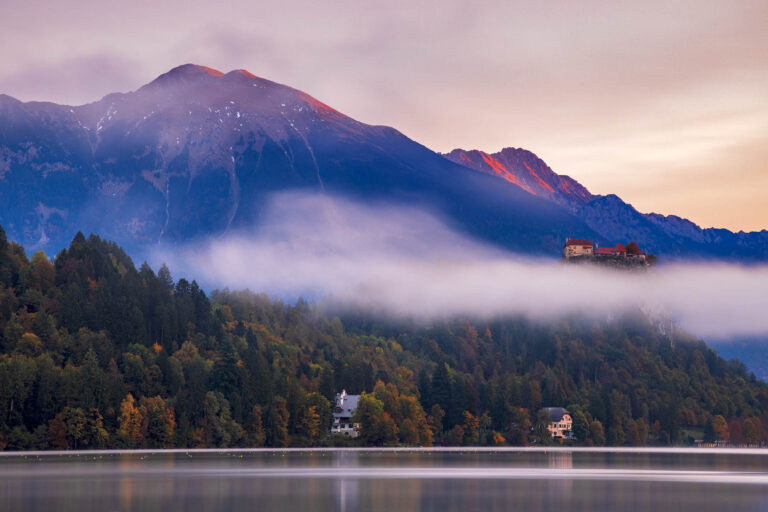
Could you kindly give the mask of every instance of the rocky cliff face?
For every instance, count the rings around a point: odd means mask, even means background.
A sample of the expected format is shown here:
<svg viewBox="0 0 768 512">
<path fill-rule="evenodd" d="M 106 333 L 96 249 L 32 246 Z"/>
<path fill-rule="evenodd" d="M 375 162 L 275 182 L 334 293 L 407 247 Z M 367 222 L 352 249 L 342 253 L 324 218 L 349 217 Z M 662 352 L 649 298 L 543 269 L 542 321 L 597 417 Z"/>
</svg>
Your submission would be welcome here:
<svg viewBox="0 0 768 512">
<path fill-rule="evenodd" d="M 595 198 L 586 188 L 568 176 L 555 174 L 545 162 L 531 152 L 524 149 L 508 147 L 503 149 L 499 153 L 490 154 L 477 150 L 468 150 L 456 149 L 449 153 L 444 155 L 447 159 L 485 173 L 498 176 L 530 193 L 557 203 L 569 209 L 573 210 Z"/>
</svg>

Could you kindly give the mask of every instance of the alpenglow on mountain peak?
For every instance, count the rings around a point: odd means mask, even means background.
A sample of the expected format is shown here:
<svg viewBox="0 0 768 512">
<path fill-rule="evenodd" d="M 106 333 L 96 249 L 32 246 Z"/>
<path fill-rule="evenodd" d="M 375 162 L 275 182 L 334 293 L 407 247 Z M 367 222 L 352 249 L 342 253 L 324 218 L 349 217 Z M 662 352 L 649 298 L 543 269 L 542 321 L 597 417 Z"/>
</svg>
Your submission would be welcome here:
<svg viewBox="0 0 768 512">
<path fill-rule="evenodd" d="M 195 100 L 199 102 L 211 102 L 223 96 L 229 95 L 228 99 L 251 102 L 259 100 L 259 108 L 271 107 L 284 110 L 299 103 L 319 114 L 327 115 L 342 116 L 338 111 L 304 92 L 286 85 L 260 77 L 245 69 L 235 69 L 226 73 L 210 67 L 194 64 L 185 64 L 176 67 L 160 75 L 154 80 L 140 88 L 136 93 L 146 93 L 155 92 L 161 94 L 168 92 L 179 93 L 178 88 L 184 89 L 184 96 L 173 101 Z"/>
</svg>

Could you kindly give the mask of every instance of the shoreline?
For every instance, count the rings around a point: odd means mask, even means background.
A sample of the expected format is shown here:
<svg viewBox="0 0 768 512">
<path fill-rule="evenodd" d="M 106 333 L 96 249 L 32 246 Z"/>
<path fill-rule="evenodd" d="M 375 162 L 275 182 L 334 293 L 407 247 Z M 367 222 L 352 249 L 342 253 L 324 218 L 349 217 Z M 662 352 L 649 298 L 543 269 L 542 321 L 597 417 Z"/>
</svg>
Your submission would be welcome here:
<svg viewBox="0 0 768 512">
<path fill-rule="evenodd" d="M 768 456 L 768 448 L 723 448 L 708 447 L 704 448 L 688 447 L 288 447 L 284 448 L 195 448 L 141 449 L 68 450 L 16 451 L 0 452 L 0 458 L 20 457 L 102 455 L 139 454 L 218 454 L 301 453 L 364 453 L 368 452 L 379 453 L 613 453 L 636 454 L 689 454 L 712 455 L 743 455 Z"/>
</svg>

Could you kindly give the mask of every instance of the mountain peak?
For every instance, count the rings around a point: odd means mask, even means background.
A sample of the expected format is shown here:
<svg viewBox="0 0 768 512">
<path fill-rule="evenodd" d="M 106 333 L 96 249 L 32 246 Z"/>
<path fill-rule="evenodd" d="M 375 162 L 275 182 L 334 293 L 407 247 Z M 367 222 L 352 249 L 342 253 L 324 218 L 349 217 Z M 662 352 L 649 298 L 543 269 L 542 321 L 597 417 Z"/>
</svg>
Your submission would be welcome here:
<svg viewBox="0 0 768 512">
<path fill-rule="evenodd" d="M 545 162 L 532 152 L 521 148 L 505 147 L 499 152 L 491 154 L 482 151 L 457 149 L 443 156 L 461 165 L 489 174 L 496 175 L 530 193 L 555 202 L 572 210 L 591 200 L 595 197 L 584 187 L 574 180 L 567 176 L 557 174 L 549 168 Z"/>
<path fill-rule="evenodd" d="M 182 85 L 194 83 L 204 80 L 224 76 L 224 72 L 205 66 L 193 64 L 184 64 L 174 68 L 167 72 L 159 76 L 144 87 L 152 87 L 172 85 Z"/>
<path fill-rule="evenodd" d="M 225 75 L 224 73 L 211 67 L 188 63 L 175 67 L 162 76 L 186 76 L 184 77 L 203 76 L 208 75 L 217 77 Z"/>
<path fill-rule="evenodd" d="M 240 75 L 250 79 L 254 79 L 259 78 L 254 74 L 244 69 L 235 69 L 226 74 L 229 75 Z"/>
</svg>

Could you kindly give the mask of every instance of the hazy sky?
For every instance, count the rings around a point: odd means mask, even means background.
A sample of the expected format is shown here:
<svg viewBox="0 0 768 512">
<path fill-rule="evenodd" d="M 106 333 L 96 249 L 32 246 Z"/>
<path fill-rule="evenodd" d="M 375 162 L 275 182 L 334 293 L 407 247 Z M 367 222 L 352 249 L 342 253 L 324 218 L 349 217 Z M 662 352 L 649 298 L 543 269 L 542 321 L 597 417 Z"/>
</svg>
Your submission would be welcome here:
<svg viewBox="0 0 768 512">
<path fill-rule="evenodd" d="M 119 0 L 1 0 L 0 9 L 0 91 L 23 100 L 47 100 L 77 104 L 93 101 L 109 92 L 133 90 L 176 65 L 192 61 L 226 71 L 237 68 L 302 89 L 360 121 L 393 126 L 437 152 L 459 147 L 494 152 L 506 146 L 524 147 L 537 153 L 557 172 L 573 176 L 595 193 L 616 193 L 642 211 L 682 214 L 705 226 L 751 230 L 768 228 L 768 1 L 711 1 L 575 2 L 489 1 L 483 2 L 392 0 L 386 2 L 283 0 L 277 1 Z"/>
</svg>

